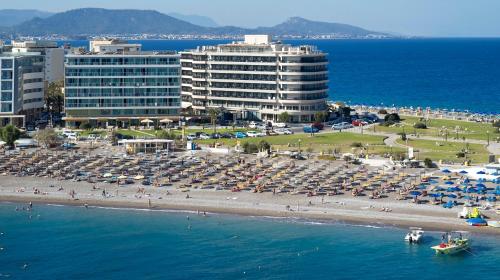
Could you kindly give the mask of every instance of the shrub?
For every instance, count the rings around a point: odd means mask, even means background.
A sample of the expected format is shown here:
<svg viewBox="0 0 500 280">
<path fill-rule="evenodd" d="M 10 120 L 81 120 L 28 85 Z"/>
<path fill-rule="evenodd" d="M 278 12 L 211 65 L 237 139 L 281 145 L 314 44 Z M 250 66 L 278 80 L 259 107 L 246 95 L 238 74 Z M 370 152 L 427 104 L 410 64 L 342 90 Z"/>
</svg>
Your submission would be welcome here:
<svg viewBox="0 0 500 280">
<path fill-rule="evenodd" d="M 4 141 L 5 141 L 7 146 L 13 147 L 16 140 L 20 139 L 21 132 L 15 126 L 11 125 L 8 125 L 3 128 L 0 128 L 0 139 Z"/>
<path fill-rule="evenodd" d="M 433 161 L 429 158 L 425 158 L 424 161 L 424 166 L 428 168 L 430 168 L 434 167 L 434 165 Z"/>
<path fill-rule="evenodd" d="M 493 124 L 493 127 L 500 128 L 500 119 L 499 121 L 495 121 Z"/>
<path fill-rule="evenodd" d="M 465 157 L 465 153 L 463 152 L 459 152 L 456 154 L 457 158 L 464 158 Z"/>
<path fill-rule="evenodd" d="M 388 113 L 386 109 L 380 109 L 378 112 L 378 114 L 387 115 Z"/>
<path fill-rule="evenodd" d="M 414 128 L 419 129 L 427 129 L 427 128 L 426 124 L 422 122 L 417 122 L 419 123 L 415 123 Z"/>
<path fill-rule="evenodd" d="M 362 143 L 358 142 L 353 142 L 351 145 L 351 147 L 357 147 L 358 148 L 363 146 Z"/>
<path fill-rule="evenodd" d="M 243 149 L 244 153 L 250 154 L 252 153 L 256 153 L 260 150 L 259 149 L 257 145 L 253 143 L 245 142 L 243 145 Z"/>
<path fill-rule="evenodd" d="M 398 114 L 396 113 L 390 113 L 392 114 L 388 114 L 384 117 L 384 121 L 386 122 L 391 121 L 395 123 L 398 122 L 402 121 L 401 120 Z"/>
<path fill-rule="evenodd" d="M 389 126 L 391 126 L 395 124 L 395 122 L 391 121 L 385 121 L 380 124 L 380 125 L 388 127 Z"/>
<path fill-rule="evenodd" d="M 84 122 L 80 124 L 79 128 L 83 130 L 88 130 L 92 129 L 92 125 L 91 124 L 87 122 Z"/>
</svg>

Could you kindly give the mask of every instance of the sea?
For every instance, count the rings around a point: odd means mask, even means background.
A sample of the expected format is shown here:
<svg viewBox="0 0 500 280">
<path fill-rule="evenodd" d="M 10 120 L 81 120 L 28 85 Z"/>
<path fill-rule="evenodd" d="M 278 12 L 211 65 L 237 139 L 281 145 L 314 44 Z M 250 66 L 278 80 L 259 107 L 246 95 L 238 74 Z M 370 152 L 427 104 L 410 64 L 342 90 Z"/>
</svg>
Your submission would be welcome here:
<svg viewBox="0 0 500 280">
<path fill-rule="evenodd" d="M 436 255 L 429 247 L 440 242 L 440 232 L 429 232 L 421 245 L 409 245 L 403 241 L 406 230 L 388 226 L 365 226 L 332 221 L 328 222 L 310 220 L 211 214 L 205 216 L 190 212 L 158 211 L 109 208 L 90 208 L 56 205 L 35 205 L 32 212 L 14 210 L 24 205 L 12 203 L 0 203 L 0 279 L 227 279 L 480 279 L 485 280 L 498 279 L 500 259 L 500 241 L 499 236 L 472 234 L 473 245 L 470 251 L 450 256 Z"/>
<path fill-rule="evenodd" d="M 392 39 L 370 40 L 286 40 L 282 42 L 297 45 L 315 45 L 320 50 L 328 54 L 329 62 L 329 99 L 333 101 L 342 101 L 351 104 L 359 104 L 377 106 L 426 107 L 491 114 L 500 114 L 500 38 L 451 38 L 447 39 Z M 143 50 L 177 50 L 193 49 L 198 46 L 228 43 L 230 40 L 141 40 L 136 42 L 143 43 Z M 73 46 L 88 46 L 88 41 L 66 41 Z"/>
</svg>

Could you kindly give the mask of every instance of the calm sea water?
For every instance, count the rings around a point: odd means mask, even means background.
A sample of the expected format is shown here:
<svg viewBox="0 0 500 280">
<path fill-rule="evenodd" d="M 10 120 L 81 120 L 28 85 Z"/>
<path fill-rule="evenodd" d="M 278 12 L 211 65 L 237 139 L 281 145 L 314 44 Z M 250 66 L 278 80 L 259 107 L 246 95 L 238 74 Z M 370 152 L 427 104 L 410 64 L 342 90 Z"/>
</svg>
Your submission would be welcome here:
<svg viewBox="0 0 500 280">
<path fill-rule="evenodd" d="M 413 40 L 291 40 L 285 42 L 293 44 L 314 44 L 321 50 L 329 54 L 330 66 L 330 99 L 336 101 L 344 101 L 354 104 L 412 106 L 453 109 L 487 113 L 500 113 L 500 39 L 417 39 Z M 181 50 L 195 48 L 200 45 L 211 45 L 228 42 L 219 40 L 146 40 L 141 42 L 145 50 Z M 72 41 L 72 45 L 87 45 L 87 41 Z"/>
<path fill-rule="evenodd" d="M 35 205 L 33 213 L 14 211 L 16 204 L 0 203 L 0 248 L 0 279 L 247 279 L 467 279 L 498 279 L 498 265 L 500 261 L 500 240 L 494 236 L 473 235 L 474 243 L 472 252 L 454 256 L 436 256 L 429 247 L 439 241 L 439 233 L 432 233 L 424 244 L 411 246 L 401 241 L 406 231 L 386 227 L 376 228 L 341 224 L 221 215 L 198 216 L 191 213 L 181 213 L 149 211 Z"/>
</svg>

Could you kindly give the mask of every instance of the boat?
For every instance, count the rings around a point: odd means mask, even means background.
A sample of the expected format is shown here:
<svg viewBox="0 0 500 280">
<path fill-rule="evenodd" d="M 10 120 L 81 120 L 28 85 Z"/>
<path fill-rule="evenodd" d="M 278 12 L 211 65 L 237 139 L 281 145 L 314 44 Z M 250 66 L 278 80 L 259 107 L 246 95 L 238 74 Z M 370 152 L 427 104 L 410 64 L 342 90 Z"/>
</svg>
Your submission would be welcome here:
<svg viewBox="0 0 500 280">
<path fill-rule="evenodd" d="M 496 228 L 500 228 L 500 221 L 488 221 L 488 226 Z"/>
<path fill-rule="evenodd" d="M 467 223 L 471 226 L 487 226 L 488 224 L 488 222 L 484 219 L 479 217 L 477 218 L 472 218 L 467 220 Z"/>
<path fill-rule="evenodd" d="M 424 230 L 423 232 L 422 228 L 414 227 L 410 227 L 410 232 L 407 233 L 405 237 L 405 241 L 409 242 L 410 244 L 413 243 L 420 243 L 423 238 Z"/>
<path fill-rule="evenodd" d="M 445 254 L 450 255 L 458 253 L 463 251 L 467 251 L 470 247 L 471 240 L 463 236 L 469 233 L 461 231 L 456 232 L 445 233 L 443 236 L 443 241 L 438 245 L 430 247 L 435 250 L 436 254 Z"/>
</svg>

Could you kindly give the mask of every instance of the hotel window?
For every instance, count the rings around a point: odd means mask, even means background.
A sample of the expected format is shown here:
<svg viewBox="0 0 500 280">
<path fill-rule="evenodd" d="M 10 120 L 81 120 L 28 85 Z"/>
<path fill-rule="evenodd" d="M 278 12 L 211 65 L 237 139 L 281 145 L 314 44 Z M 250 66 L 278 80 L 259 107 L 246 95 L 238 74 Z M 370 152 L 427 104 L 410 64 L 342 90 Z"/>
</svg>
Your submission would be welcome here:
<svg viewBox="0 0 500 280">
<path fill-rule="evenodd" d="M 10 81 L 2 81 L 1 84 L 1 90 L 12 90 L 12 82 Z"/>
<path fill-rule="evenodd" d="M 1 64 L 3 69 L 10 68 L 14 67 L 13 66 L 13 61 L 9 59 L 3 59 Z"/>
</svg>

